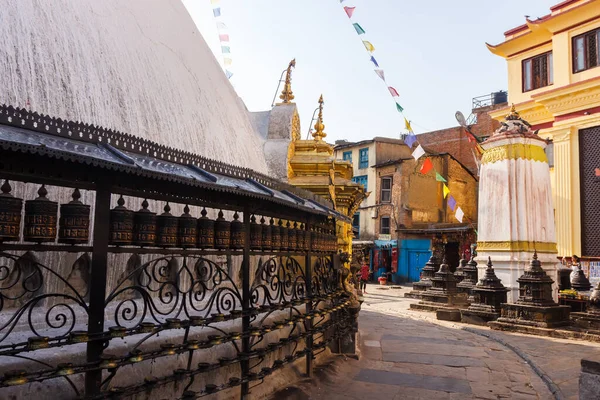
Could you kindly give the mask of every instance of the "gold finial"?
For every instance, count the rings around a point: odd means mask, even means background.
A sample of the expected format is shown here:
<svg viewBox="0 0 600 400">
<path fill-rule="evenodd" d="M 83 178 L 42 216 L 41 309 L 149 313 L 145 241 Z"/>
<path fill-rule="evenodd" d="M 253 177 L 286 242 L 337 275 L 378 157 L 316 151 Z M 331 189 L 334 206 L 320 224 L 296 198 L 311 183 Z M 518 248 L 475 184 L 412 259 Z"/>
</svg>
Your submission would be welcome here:
<svg viewBox="0 0 600 400">
<path fill-rule="evenodd" d="M 520 119 L 520 115 L 519 114 L 516 110 L 514 103 L 512 103 L 511 109 L 510 113 L 506 116 L 506 120 L 511 120 Z"/>
<path fill-rule="evenodd" d="M 323 106 L 324 102 L 323 99 L 323 95 L 321 95 L 319 99 L 319 112 L 318 116 L 317 121 L 314 126 L 314 128 L 315 132 L 311 133 L 316 141 L 320 141 L 325 137 L 327 136 L 324 130 L 325 127 L 323 123 Z"/>
<path fill-rule="evenodd" d="M 280 97 L 283 101 L 282 104 L 286 104 L 291 103 L 291 102 L 294 98 L 294 96 L 291 87 L 291 71 L 292 67 L 295 67 L 296 63 L 295 59 L 293 59 L 289 64 L 287 69 L 284 87 Z"/>
</svg>

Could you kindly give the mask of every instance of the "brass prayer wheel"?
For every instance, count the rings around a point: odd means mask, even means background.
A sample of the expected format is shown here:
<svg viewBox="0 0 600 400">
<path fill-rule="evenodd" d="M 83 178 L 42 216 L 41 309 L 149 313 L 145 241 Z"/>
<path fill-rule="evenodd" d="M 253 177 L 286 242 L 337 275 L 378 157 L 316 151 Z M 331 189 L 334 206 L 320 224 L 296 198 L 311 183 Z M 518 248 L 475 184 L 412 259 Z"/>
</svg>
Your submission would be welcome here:
<svg viewBox="0 0 600 400">
<path fill-rule="evenodd" d="M 281 249 L 281 230 L 279 226 L 275 225 L 273 218 L 271 218 L 270 221 L 271 234 L 271 238 L 272 250 L 276 251 Z"/>
<path fill-rule="evenodd" d="M 311 251 L 318 251 L 318 234 L 316 230 L 317 229 L 316 226 L 312 226 L 311 229 L 310 233 L 311 239 Z"/>
<path fill-rule="evenodd" d="M 264 217 L 261 217 L 261 221 L 262 239 L 262 249 L 267 251 L 272 249 L 272 244 L 271 225 L 267 225 L 266 226 Z"/>
<path fill-rule="evenodd" d="M 214 237 L 215 235 L 215 249 L 225 249 L 229 248 L 231 237 L 230 227 L 231 223 L 223 218 L 223 213 L 221 209 L 218 214 L 218 218 L 215 222 Z"/>
<path fill-rule="evenodd" d="M 288 233 L 288 249 L 291 251 L 295 251 L 297 246 L 296 225 L 295 221 L 293 225 L 292 225 L 289 220 L 286 225 Z"/>
<path fill-rule="evenodd" d="M 191 248 L 196 247 L 197 243 L 197 220 L 189 214 L 190 209 L 187 204 L 184 208 L 184 212 L 178 219 L 178 235 L 177 233 L 179 247 L 186 248 Z"/>
<path fill-rule="evenodd" d="M 151 246 L 156 243 L 157 223 L 157 218 L 156 214 L 148 210 L 149 202 L 145 199 L 143 200 L 141 209 L 134 213 L 133 243 L 139 246 Z"/>
<path fill-rule="evenodd" d="M 201 218 L 198 219 L 197 227 L 198 233 L 198 247 L 203 249 L 208 248 L 215 248 L 215 221 L 206 217 L 207 213 L 206 209 L 204 207 L 201 213 Z"/>
<path fill-rule="evenodd" d="M 234 219 L 230 225 L 231 236 L 230 241 L 230 247 L 233 249 L 243 249 L 245 244 L 244 225 L 240 220 L 239 222 L 239 216 L 236 211 L 234 214 Z"/>
<path fill-rule="evenodd" d="M 18 241 L 20 237 L 21 212 L 23 204 L 23 200 L 12 196 L 11 191 L 12 189 L 7 179 L 1 187 L 2 192 L 0 195 L 0 243 L 7 241 Z"/>
<path fill-rule="evenodd" d="M 72 195 L 72 201 L 67 204 L 62 204 L 60 207 L 59 232 L 59 237 L 58 241 L 61 243 L 76 244 L 83 244 L 88 242 L 89 238 L 90 212 L 90 206 L 84 204 L 80 201 L 81 195 L 80 191 L 76 188 Z"/>
<path fill-rule="evenodd" d="M 280 236 L 280 244 L 281 242 L 280 249 L 286 252 L 289 248 L 288 237 L 288 230 L 283 224 L 283 222 L 280 218 L 279 222 Z"/>
<path fill-rule="evenodd" d="M 250 232 L 250 248 L 254 250 L 262 250 L 262 240 L 263 236 L 262 235 L 263 225 L 256 223 L 256 218 L 253 214 L 251 217 Z M 264 222 L 264 219 L 261 221 Z"/>
<path fill-rule="evenodd" d="M 298 226 L 296 233 L 297 239 L 297 250 L 300 251 L 306 251 L 305 246 L 304 224 L 300 223 Z"/>
<path fill-rule="evenodd" d="M 38 191 L 39 197 L 34 200 L 29 200 L 25 202 L 24 240 L 26 241 L 39 243 L 46 242 L 54 242 L 57 232 L 57 221 L 58 203 L 49 200 L 46 197 L 48 193 L 44 184 Z"/>
<path fill-rule="evenodd" d="M 157 242 L 158 246 L 163 247 L 175 247 L 177 244 L 178 218 L 174 216 L 170 213 L 171 209 L 167 201 L 164 209 L 164 213 L 160 215 L 156 218 L 157 222 Z"/>
<path fill-rule="evenodd" d="M 109 244 L 114 245 L 131 245 L 133 240 L 133 228 L 134 212 L 128 209 L 124 206 L 125 202 L 123 196 L 120 196 L 117 202 L 117 206 L 110 211 L 110 225 Z"/>
</svg>

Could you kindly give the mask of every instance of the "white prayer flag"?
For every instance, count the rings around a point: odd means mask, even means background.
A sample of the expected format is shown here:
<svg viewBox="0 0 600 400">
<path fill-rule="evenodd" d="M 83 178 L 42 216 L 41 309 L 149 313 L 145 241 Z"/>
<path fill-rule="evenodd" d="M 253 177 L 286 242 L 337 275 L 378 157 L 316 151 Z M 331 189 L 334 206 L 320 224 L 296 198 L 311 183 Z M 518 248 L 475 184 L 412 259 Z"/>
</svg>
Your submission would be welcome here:
<svg viewBox="0 0 600 400">
<path fill-rule="evenodd" d="M 463 222 L 464 213 L 460 207 L 457 207 L 455 214 L 456 219 L 461 223 Z"/>
<path fill-rule="evenodd" d="M 421 145 L 417 145 L 419 146 L 413 151 L 412 156 L 417 160 L 422 156 L 426 153 L 425 152 Z"/>
<path fill-rule="evenodd" d="M 384 81 L 385 81 L 385 76 L 384 71 L 380 69 L 376 69 L 375 71 L 378 76 Z"/>
</svg>

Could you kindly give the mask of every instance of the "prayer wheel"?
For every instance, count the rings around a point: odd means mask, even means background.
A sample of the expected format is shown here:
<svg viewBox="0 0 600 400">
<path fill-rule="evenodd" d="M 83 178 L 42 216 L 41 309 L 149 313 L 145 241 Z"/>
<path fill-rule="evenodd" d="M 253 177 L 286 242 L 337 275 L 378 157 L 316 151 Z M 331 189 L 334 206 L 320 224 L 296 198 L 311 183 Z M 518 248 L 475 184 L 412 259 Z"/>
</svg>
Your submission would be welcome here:
<svg viewBox="0 0 600 400">
<path fill-rule="evenodd" d="M 157 222 L 157 218 L 156 214 L 148 210 L 149 203 L 145 198 L 142 204 L 142 208 L 134 214 L 133 244 L 141 247 L 148 246 L 156 245 Z"/>
<path fill-rule="evenodd" d="M 230 228 L 231 233 L 230 240 L 230 249 L 243 249 L 245 244 L 244 224 L 239 220 L 239 216 L 237 212 L 235 212 L 233 221 L 231 221 Z"/>
<path fill-rule="evenodd" d="M 272 242 L 272 250 L 276 251 L 281 249 L 281 229 L 277 224 L 276 226 L 272 217 L 270 220 L 271 233 L 272 239 L 271 244 Z"/>
<path fill-rule="evenodd" d="M 170 247 L 175 247 L 177 244 L 178 218 L 174 216 L 170 213 L 171 209 L 168 203 L 164 206 L 164 213 L 157 217 L 157 242 L 158 246 L 163 248 Z"/>
<path fill-rule="evenodd" d="M 198 247 L 203 249 L 210 248 L 215 248 L 215 221 L 206 217 L 207 213 L 206 209 L 204 207 L 201 213 L 201 218 L 199 218 L 197 223 L 198 229 Z M 219 214 L 222 216 L 222 213 Z"/>
<path fill-rule="evenodd" d="M 218 218 L 215 222 L 214 237 L 215 235 L 215 249 L 228 249 L 230 245 L 231 239 L 231 233 L 230 229 L 231 223 L 223 218 L 223 213 L 221 209 L 218 214 Z"/>
<path fill-rule="evenodd" d="M 179 247 L 184 248 L 191 248 L 196 247 L 197 243 L 197 228 L 198 224 L 196 219 L 189 213 L 190 209 L 187 204 L 184 208 L 184 212 L 178 219 L 178 231 L 177 235 L 178 243 Z"/>
<path fill-rule="evenodd" d="M 7 179 L 5 181 L 1 188 L 2 192 L 0 195 L 0 243 L 8 241 L 18 241 L 20 238 L 20 233 L 21 213 L 23 204 L 23 200 L 15 197 L 10 193 L 12 189 Z"/>
<path fill-rule="evenodd" d="M 134 215 L 133 211 L 126 208 L 123 196 L 120 196 L 117 202 L 117 206 L 110 211 L 110 223 L 109 244 L 118 246 L 123 245 L 131 245 L 133 241 L 133 227 Z"/>
<path fill-rule="evenodd" d="M 80 201 L 81 195 L 79 189 L 75 189 L 72 195 L 72 201 L 67 204 L 62 204 L 60 207 L 59 232 L 59 237 L 58 241 L 61 243 L 76 244 L 83 244 L 88 242 L 89 238 L 90 212 L 90 206 L 84 204 Z"/>
<path fill-rule="evenodd" d="M 261 217 L 262 239 L 262 249 L 266 251 L 268 251 L 272 249 L 272 231 L 271 233 L 272 228 L 271 225 L 269 225 L 265 224 L 265 220 L 264 217 Z"/>
<path fill-rule="evenodd" d="M 263 235 L 262 237 L 263 224 L 256 224 L 256 218 L 253 214 L 251 217 L 250 232 L 250 248 L 253 250 L 261 250 L 263 246 L 262 241 Z M 262 221 L 264 222 L 264 218 Z"/>
<path fill-rule="evenodd" d="M 44 184 L 38 191 L 39 197 L 34 200 L 29 200 L 25 202 L 24 240 L 26 241 L 39 243 L 46 242 L 54 242 L 57 232 L 57 221 L 58 203 L 51 201 L 46 197 L 48 193 Z"/>
<path fill-rule="evenodd" d="M 279 222 L 280 236 L 280 241 L 281 243 L 280 248 L 282 251 L 286 251 L 289 249 L 288 234 L 288 230 L 284 225 L 282 220 L 280 218 Z"/>
<path fill-rule="evenodd" d="M 288 234 L 288 250 L 291 251 L 295 251 L 296 249 L 297 244 L 296 227 L 296 222 L 292 225 L 289 220 L 286 225 Z"/>
</svg>

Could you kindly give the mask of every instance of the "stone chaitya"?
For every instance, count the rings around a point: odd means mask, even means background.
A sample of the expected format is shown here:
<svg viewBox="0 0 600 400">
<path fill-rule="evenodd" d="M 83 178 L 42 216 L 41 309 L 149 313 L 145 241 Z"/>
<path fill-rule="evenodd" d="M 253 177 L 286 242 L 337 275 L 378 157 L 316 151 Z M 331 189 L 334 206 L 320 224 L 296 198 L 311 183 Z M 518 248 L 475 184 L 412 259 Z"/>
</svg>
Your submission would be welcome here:
<svg viewBox="0 0 600 400">
<path fill-rule="evenodd" d="M 466 295 L 463 293 L 458 293 L 456 279 L 450 269 L 444 258 L 440 267 L 439 271 L 435 273 L 435 276 L 430 279 L 431 283 L 431 287 L 420 295 L 422 299 L 419 303 L 410 305 L 411 309 L 426 311 L 435 311 L 439 308 L 449 307 L 453 308 L 462 306 L 466 308 Z"/>
<path fill-rule="evenodd" d="M 570 275 L 570 284 L 572 288 L 578 291 L 589 291 L 592 286 L 589 280 L 585 275 L 584 271 L 582 270 L 580 260 L 575 254 L 572 258 L 573 262 L 572 268 L 573 270 Z"/>
<path fill-rule="evenodd" d="M 432 284 L 431 279 L 434 277 L 440 266 L 437 261 L 437 259 L 433 251 L 431 257 L 425 265 L 421 272 L 420 281 L 413 283 L 413 289 L 410 293 L 405 293 L 405 297 L 416 298 L 421 298 L 421 295 L 430 288 L 431 288 Z"/>
<path fill-rule="evenodd" d="M 465 254 L 463 251 L 462 257 L 459 261 L 459 265 L 454 273 L 454 275 L 458 283 L 462 282 L 462 281 L 465 277 L 464 269 L 467 263 L 467 261 L 465 258 Z"/>
<path fill-rule="evenodd" d="M 462 281 L 457 284 L 457 291 L 466 295 L 467 301 L 471 302 L 474 301 L 473 294 L 473 288 L 477 285 L 478 281 L 478 272 L 477 263 L 475 260 L 475 252 L 471 250 L 471 256 L 470 260 L 466 263 L 462 269 L 463 275 Z"/>
<path fill-rule="evenodd" d="M 461 322 L 483 325 L 490 321 L 496 320 L 500 317 L 501 309 L 501 305 L 507 302 L 507 293 L 508 289 L 504 286 L 495 274 L 491 258 L 488 258 L 488 263 L 483 277 L 473 289 L 474 300 L 466 310 L 461 310 Z"/>
<path fill-rule="evenodd" d="M 547 328 L 566 326 L 570 325 L 569 315 L 571 307 L 558 305 L 553 299 L 552 286 L 554 282 L 546 273 L 542 268 L 541 262 L 538 259 L 537 252 L 534 251 L 533 259 L 523 275 L 517 280 L 519 284 L 519 297 L 516 303 L 512 304 L 502 304 L 501 309 L 501 317 L 495 322 L 491 322 L 490 326 L 495 329 L 514 329 L 520 326 L 525 326 Z"/>
</svg>

